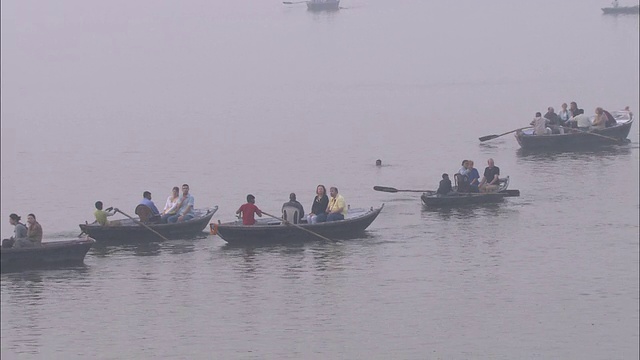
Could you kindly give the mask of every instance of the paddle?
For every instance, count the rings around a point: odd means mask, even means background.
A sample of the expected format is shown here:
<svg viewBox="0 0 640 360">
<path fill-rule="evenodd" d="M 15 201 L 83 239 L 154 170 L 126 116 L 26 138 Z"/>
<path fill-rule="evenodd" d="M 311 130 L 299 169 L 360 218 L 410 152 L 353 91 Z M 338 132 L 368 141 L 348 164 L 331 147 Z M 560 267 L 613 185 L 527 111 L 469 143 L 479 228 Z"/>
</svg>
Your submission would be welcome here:
<svg viewBox="0 0 640 360">
<path fill-rule="evenodd" d="M 499 193 L 504 195 L 506 197 L 519 197 L 520 195 L 520 191 L 518 190 L 502 190 L 504 191 L 499 191 Z"/>
<path fill-rule="evenodd" d="M 275 219 L 277 219 L 287 224 L 292 225 L 298 228 L 314 235 L 324 240 L 329 241 L 331 242 L 332 240 L 314 232 L 296 224 L 290 222 L 281 218 L 262 211 L 262 213 L 266 215 Z"/>
<path fill-rule="evenodd" d="M 502 134 L 496 135 L 490 135 L 484 136 L 479 138 L 480 141 L 483 142 L 497 138 L 511 133 L 517 132 L 517 131 L 529 128 L 531 126 L 526 126 L 528 127 L 519 128 Z"/>
<path fill-rule="evenodd" d="M 580 129 L 563 127 L 563 128 L 568 129 L 571 131 L 574 131 L 588 134 L 601 137 L 607 139 L 617 142 L 621 142 L 624 140 L 617 138 L 615 138 L 607 136 L 592 132 L 581 130 Z"/>
<path fill-rule="evenodd" d="M 119 212 L 133 221 L 133 222 L 146 228 L 157 235 L 164 240 L 167 240 L 168 242 L 168 239 L 150 227 L 143 223 L 135 219 L 129 215 L 125 213 L 117 208 L 115 208 L 113 209 L 117 212 Z"/>
<path fill-rule="evenodd" d="M 391 187 L 378 186 L 374 186 L 373 189 L 376 191 L 387 192 L 391 193 L 404 192 L 412 192 L 431 193 L 436 191 L 430 190 L 401 190 Z"/>
<path fill-rule="evenodd" d="M 305 3 L 308 1 L 297 1 L 295 2 L 283 1 L 283 4 L 296 4 Z"/>
</svg>

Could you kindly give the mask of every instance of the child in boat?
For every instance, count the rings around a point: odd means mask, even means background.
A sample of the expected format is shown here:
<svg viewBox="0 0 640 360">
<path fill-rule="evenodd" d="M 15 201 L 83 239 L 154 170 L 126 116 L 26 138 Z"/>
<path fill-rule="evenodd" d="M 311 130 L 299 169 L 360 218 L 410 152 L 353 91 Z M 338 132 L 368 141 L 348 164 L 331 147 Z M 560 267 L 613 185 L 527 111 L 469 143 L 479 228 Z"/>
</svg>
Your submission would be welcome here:
<svg viewBox="0 0 640 360">
<path fill-rule="evenodd" d="M 248 203 L 243 204 L 235 213 L 242 216 L 243 225 L 252 225 L 256 223 L 254 215 L 256 214 L 260 217 L 262 217 L 262 213 L 260 209 L 255 205 L 255 198 L 252 194 L 248 194 L 246 198 Z"/>
</svg>

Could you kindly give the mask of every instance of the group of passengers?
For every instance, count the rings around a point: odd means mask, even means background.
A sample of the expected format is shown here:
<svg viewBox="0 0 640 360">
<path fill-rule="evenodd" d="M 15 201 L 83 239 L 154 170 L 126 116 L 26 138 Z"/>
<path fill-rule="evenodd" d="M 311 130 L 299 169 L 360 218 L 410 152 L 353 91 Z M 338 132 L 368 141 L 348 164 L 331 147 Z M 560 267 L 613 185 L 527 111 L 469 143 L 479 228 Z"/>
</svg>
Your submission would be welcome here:
<svg viewBox="0 0 640 360">
<path fill-rule="evenodd" d="M 9 215 L 9 223 L 14 226 L 14 236 L 11 237 L 2 241 L 2 248 L 23 248 L 40 246 L 42 242 L 43 231 L 41 225 L 38 223 L 34 214 L 28 214 L 27 219 L 27 225 L 21 223 L 21 217 L 14 213 Z"/>
<path fill-rule="evenodd" d="M 595 117 L 593 121 L 585 114 L 583 109 L 579 109 L 576 102 L 571 102 L 568 109 L 566 103 L 561 104 L 561 110 L 556 114 L 554 107 L 549 107 L 544 116 L 540 112 L 536 112 L 534 119 L 530 123 L 534 130 L 534 135 L 564 134 L 565 128 L 576 128 L 582 131 L 587 131 L 593 129 L 603 129 L 607 127 L 615 126 L 617 122 L 611 113 L 601 107 L 595 108 Z M 624 109 L 628 111 L 628 107 Z"/>
<path fill-rule="evenodd" d="M 143 197 L 138 206 L 146 206 L 150 212 L 150 216 L 147 222 L 161 224 L 183 222 L 191 219 L 195 217 L 194 208 L 194 197 L 189 192 L 189 184 L 182 184 L 182 196 L 180 193 L 180 187 L 174 186 L 168 198 L 162 211 L 160 211 L 152 200 L 151 194 L 148 190 L 143 192 Z M 115 213 L 120 212 L 117 208 L 109 207 L 103 211 L 103 204 L 100 200 L 95 203 L 96 211 L 93 213 L 97 223 L 104 226 L 109 225 L 107 217 L 115 215 Z"/>
<path fill-rule="evenodd" d="M 491 157 L 487 162 L 487 166 L 484 171 L 482 178 L 480 178 L 479 172 L 474 166 L 473 160 L 463 160 L 461 167 L 455 175 L 457 186 L 455 190 L 458 192 L 470 192 L 474 193 L 485 192 L 492 192 L 498 189 L 499 184 L 500 168 L 494 165 L 494 161 Z M 444 173 L 438 187 L 437 194 L 445 195 L 454 191 L 449 175 Z"/>
<path fill-rule="evenodd" d="M 284 214 L 286 208 L 290 207 L 296 209 L 298 217 L 293 219 L 285 219 L 294 223 L 300 223 L 305 217 L 308 224 L 313 224 L 340 220 L 344 220 L 347 214 L 348 207 L 343 196 L 339 194 L 337 187 L 330 187 L 330 197 L 326 193 L 326 189 L 324 185 L 317 185 L 316 194 L 313 201 L 310 213 L 305 215 L 304 209 L 301 203 L 297 201 L 295 192 L 289 195 L 289 201 L 283 204 L 282 209 Z M 255 215 L 261 217 L 263 213 L 255 204 L 255 196 L 250 193 L 247 197 L 247 203 L 240 206 L 236 213 L 242 220 L 243 225 L 255 225 Z"/>
</svg>

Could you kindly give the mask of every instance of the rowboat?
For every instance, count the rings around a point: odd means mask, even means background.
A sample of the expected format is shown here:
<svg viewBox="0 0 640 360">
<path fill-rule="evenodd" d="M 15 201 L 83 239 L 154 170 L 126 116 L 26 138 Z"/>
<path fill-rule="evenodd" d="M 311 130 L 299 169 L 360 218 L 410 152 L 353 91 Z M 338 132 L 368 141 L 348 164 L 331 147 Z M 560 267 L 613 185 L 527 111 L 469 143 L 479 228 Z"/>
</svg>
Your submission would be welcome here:
<svg viewBox="0 0 640 360">
<path fill-rule="evenodd" d="M 319 240 L 323 237 L 331 239 L 346 239 L 360 236 L 365 230 L 376 218 L 383 208 L 384 203 L 378 208 L 362 209 L 349 208 L 347 215 L 343 220 L 312 224 L 308 224 L 305 220 L 295 226 L 275 219 L 258 219 L 254 225 L 243 225 L 241 220 L 225 223 L 211 224 L 212 232 L 216 233 L 225 241 L 231 245 L 258 244 L 272 244 L 297 243 L 312 240 Z M 320 235 L 320 237 L 313 234 L 314 233 Z"/>
<path fill-rule="evenodd" d="M 340 0 L 311 0 L 306 2 L 308 11 L 332 11 L 339 10 L 339 6 Z"/>
<path fill-rule="evenodd" d="M 182 239 L 195 236 L 202 233 L 213 216 L 218 209 L 218 206 L 194 210 L 195 217 L 187 221 L 167 224 L 141 223 L 139 218 L 112 220 L 106 227 L 96 223 L 88 224 L 79 224 L 81 230 L 99 243 L 116 243 L 120 244 L 146 242 L 153 241 L 160 241 L 163 239 L 158 234 L 169 239 Z"/>
<path fill-rule="evenodd" d="M 516 132 L 515 136 L 518 142 L 523 149 L 548 150 L 573 150 L 598 147 L 605 145 L 613 145 L 628 142 L 627 137 L 633 123 L 633 116 L 630 112 L 620 111 L 613 114 L 616 119 L 616 125 L 602 129 L 593 129 L 588 131 L 584 131 L 576 129 L 565 128 L 565 134 L 533 135 L 533 129 L 529 128 Z"/>
<path fill-rule="evenodd" d="M 95 242 L 92 238 L 86 237 L 83 239 L 76 239 L 72 240 L 43 242 L 41 246 L 25 248 L 0 248 L 0 267 L 2 272 L 38 268 L 45 268 L 66 265 L 79 265 L 83 264 L 85 256 Z"/>
<path fill-rule="evenodd" d="M 451 207 L 475 204 L 497 203 L 503 201 L 505 197 L 518 196 L 520 194 L 518 190 L 507 190 L 509 183 L 509 177 L 501 180 L 498 188 L 496 192 L 484 193 L 479 193 L 461 192 L 453 191 L 447 194 L 439 194 L 432 192 L 424 192 L 421 197 L 422 204 L 426 207 Z"/>
<path fill-rule="evenodd" d="M 628 6 L 608 7 L 602 8 L 603 14 L 638 14 L 640 11 L 640 5 L 637 5 L 633 6 Z"/>
</svg>

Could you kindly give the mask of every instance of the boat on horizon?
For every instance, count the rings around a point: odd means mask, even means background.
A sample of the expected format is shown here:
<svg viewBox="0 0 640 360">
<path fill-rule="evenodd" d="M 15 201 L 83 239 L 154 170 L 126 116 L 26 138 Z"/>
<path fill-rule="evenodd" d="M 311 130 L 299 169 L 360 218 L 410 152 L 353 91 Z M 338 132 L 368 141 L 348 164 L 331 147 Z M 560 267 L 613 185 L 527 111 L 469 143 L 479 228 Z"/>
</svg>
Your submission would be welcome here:
<svg viewBox="0 0 640 360">
<path fill-rule="evenodd" d="M 637 5 L 633 6 L 620 6 L 608 7 L 602 8 L 603 14 L 613 15 L 624 14 L 636 14 L 640 13 L 640 5 Z"/>
<path fill-rule="evenodd" d="M 339 6 L 340 0 L 310 0 L 306 2 L 307 8 L 310 11 L 334 11 L 339 10 Z"/>
</svg>

